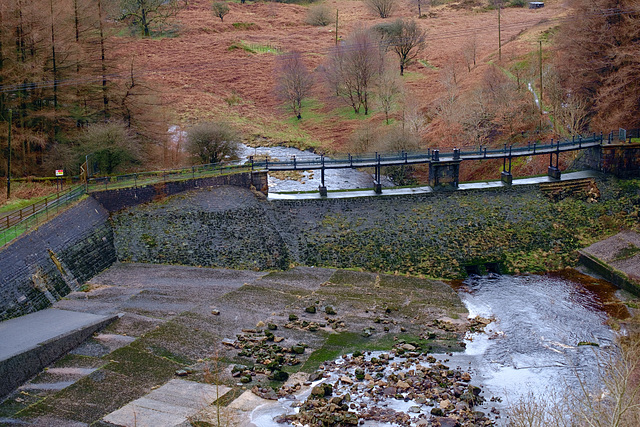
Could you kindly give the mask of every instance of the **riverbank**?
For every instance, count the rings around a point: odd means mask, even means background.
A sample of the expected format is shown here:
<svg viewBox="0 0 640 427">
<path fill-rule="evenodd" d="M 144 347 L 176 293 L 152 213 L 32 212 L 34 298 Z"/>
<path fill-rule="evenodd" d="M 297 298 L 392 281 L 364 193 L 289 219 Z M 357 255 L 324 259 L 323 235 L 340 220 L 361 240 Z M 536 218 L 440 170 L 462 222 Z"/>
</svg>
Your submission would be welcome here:
<svg viewBox="0 0 640 427">
<path fill-rule="evenodd" d="M 93 279 L 84 292 L 74 292 L 55 307 L 97 314 L 122 313 L 117 321 L 32 380 L 0 405 L 0 418 L 7 425 L 23 422 L 63 425 L 77 423 L 110 426 L 101 419 L 122 420 L 125 405 L 145 405 L 145 395 L 176 377 L 205 384 L 219 384 L 222 397 L 218 405 L 205 404 L 185 422 L 217 417 L 246 426 L 274 427 L 276 415 L 291 416 L 294 407 L 306 406 L 307 416 L 325 416 L 333 403 L 345 417 L 344 404 L 369 426 L 381 426 L 386 419 L 397 425 L 413 425 L 434 415 L 441 419 L 466 420 L 469 425 L 495 421 L 507 408 L 504 387 L 511 387 L 508 396 L 514 400 L 527 382 L 545 380 L 535 390 L 569 372 L 568 359 L 588 367 L 590 350 L 578 343 L 591 340 L 604 348 L 610 345 L 614 334 L 605 326 L 606 312 L 623 311 L 603 283 L 574 272 L 585 285 L 559 276 L 543 276 L 547 282 L 536 286 L 537 276 L 478 278 L 456 284 L 457 293 L 445 283 L 411 277 L 318 268 L 297 268 L 283 272 L 263 272 L 136 264 L 118 264 Z M 331 383 L 332 393 L 312 395 L 315 386 Z M 139 419 L 132 424 L 143 425 L 147 410 L 128 409 Z M 469 323 L 467 308 L 480 318 Z M 434 380 L 438 383 L 426 388 L 418 384 Z"/>
</svg>

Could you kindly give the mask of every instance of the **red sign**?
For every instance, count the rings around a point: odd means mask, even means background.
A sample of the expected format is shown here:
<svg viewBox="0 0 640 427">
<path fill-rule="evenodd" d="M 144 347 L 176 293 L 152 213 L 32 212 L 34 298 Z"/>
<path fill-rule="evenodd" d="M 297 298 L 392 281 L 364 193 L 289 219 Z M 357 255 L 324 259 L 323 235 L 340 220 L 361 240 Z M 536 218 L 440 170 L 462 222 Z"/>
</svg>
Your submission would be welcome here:
<svg viewBox="0 0 640 427">
<path fill-rule="evenodd" d="M 59 177 L 64 175 L 64 170 L 60 169 L 61 170 L 56 170 L 55 173 L 56 177 Z"/>
</svg>

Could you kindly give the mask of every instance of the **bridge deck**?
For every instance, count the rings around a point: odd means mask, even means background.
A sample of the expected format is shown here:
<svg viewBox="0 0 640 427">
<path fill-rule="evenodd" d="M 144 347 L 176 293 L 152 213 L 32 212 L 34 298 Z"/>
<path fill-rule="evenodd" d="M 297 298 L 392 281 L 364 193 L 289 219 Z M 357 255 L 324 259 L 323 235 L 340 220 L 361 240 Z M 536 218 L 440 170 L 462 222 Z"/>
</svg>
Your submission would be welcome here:
<svg viewBox="0 0 640 427">
<path fill-rule="evenodd" d="M 381 154 L 357 156 L 351 156 L 344 158 L 326 158 L 322 156 L 297 158 L 293 156 L 290 160 L 276 161 L 253 162 L 253 168 L 272 171 L 309 170 L 326 169 L 359 168 L 423 164 L 439 162 L 449 162 L 469 160 L 498 159 L 505 159 L 528 156 L 548 154 L 556 154 L 595 147 L 602 144 L 602 136 L 594 136 L 586 139 L 572 140 L 542 145 L 532 144 L 520 147 L 506 147 L 502 149 L 485 149 L 470 151 L 457 150 L 453 152 L 441 153 L 437 150 L 430 150 L 420 153 L 410 153 L 406 152 L 390 154 Z"/>
<path fill-rule="evenodd" d="M 392 196 L 410 195 L 430 193 L 434 192 L 433 188 L 429 186 L 419 186 L 421 187 L 399 188 L 385 188 L 383 193 L 377 193 L 372 189 L 352 191 L 329 191 L 326 196 L 322 196 L 317 192 L 291 193 L 268 193 L 268 199 L 273 200 L 294 200 L 331 199 Z M 560 182 L 579 180 L 587 178 L 596 178 L 604 175 L 596 171 L 580 171 L 563 174 L 559 180 L 544 176 L 516 179 L 512 182 L 512 186 L 527 185 L 537 185 L 550 182 Z M 464 183 L 451 190 L 455 191 L 464 191 L 508 187 L 506 184 L 500 181 L 488 181 L 484 182 Z"/>
</svg>

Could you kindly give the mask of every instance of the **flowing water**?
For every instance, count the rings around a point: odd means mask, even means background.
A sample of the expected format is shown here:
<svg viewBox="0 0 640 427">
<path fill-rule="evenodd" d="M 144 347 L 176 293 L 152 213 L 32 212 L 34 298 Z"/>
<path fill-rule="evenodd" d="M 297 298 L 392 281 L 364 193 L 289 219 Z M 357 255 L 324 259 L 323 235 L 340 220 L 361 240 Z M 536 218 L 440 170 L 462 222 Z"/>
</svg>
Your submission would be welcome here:
<svg viewBox="0 0 640 427">
<path fill-rule="evenodd" d="M 466 350 L 461 353 L 434 355 L 439 359 L 445 360 L 448 366 L 470 372 L 472 376 L 472 384 L 481 386 L 487 401 L 480 409 L 488 413 L 494 406 L 503 414 L 505 408 L 530 392 L 538 396 L 547 395 L 549 390 L 577 386 L 577 375 L 589 382 L 596 384 L 597 376 L 593 368 L 598 352 L 612 345 L 615 338 L 614 333 L 605 323 L 612 310 L 618 316 L 624 315 L 627 309 L 615 299 L 615 288 L 608 283 L 574 273 L 563 275 L 550 274 L 538 275 L 475 277 L 454 284 L 471 317 L 480 316 L 495 320 L 485 328 L 485 332 L 467 335 Z M 273 421 L 273 416 L 294 411 L 290 401 L 281 400 L 255 409 L 252 414 L 252 422 L 259 427 L 274 427 L 280 425 Z M 505 418 L 497 418 L 497 425 L 506 425 Z M 297 397 L 298 401 L 306 399 L 308 392 Z M 384 425 L 367 422 L 366 426 Z M 578 345 L 588 343 L 599 345 Z"/>
<path fill-rule="evenodd" d="M 351 169 L 325 169 L 325 185 L 328 190 L 344 190 L 370 188 L 374 187 L 372 173 Z M 319 169 L 309 171 L 300 171 L 303 177 L 299 179 L 278 179 L 270 174 L 268 179 L 269 191 L 276 192 L 317 191 L 321 183 L 321 173 Z M 243 162 L 247 161 L 251 155 L 260 158 L 267 156 L 271 160 L 289 160 L 294 156 L 299 160 L 307 158 L 317 159 L 318 155 L 308 151 L 303 151 L 293 148 L 276 146 L 272 147 L 250 147 L 240 144 L 239 155 Z M 381 177 L 383 187 L 389 187 L 394 186 L 393 182 L 385 176 Z"/>
</svg>

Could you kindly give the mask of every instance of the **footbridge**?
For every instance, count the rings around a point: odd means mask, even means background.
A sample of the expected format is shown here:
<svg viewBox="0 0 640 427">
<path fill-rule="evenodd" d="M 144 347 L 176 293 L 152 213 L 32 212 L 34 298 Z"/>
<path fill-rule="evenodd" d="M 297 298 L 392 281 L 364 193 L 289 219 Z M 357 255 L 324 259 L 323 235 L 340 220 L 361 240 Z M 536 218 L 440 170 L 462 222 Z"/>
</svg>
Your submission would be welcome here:
<svg viewBox="0 0 640 427">
<path fill-rule="evenodd" d="M 565 140 L 551 141 L 545 144 L 535 143 L 519 146 L 505 145 L 501 148 L 481 148 L 470 150 L 456 148 L 442 152 L 438 149 L 429 149 L 419 152 L 378 153 L 357 155 L 348 154 L 342 157 L 308 156 L 293 156 L 289 159 L 275 161 L 250 159 L 252 170 L 281 171 L 308 170 L 321 170 L 321 184 L 319 188 L 321 195 L 326 195 L 327 190 L 324 181 L 324 173 L 326 169 L 352 168 L 374 168 L 374 188 L 377 193 L 381 193 L 382 189 L 380 181 L 382 167 L 423 164 L 429 164 L 429 185 L 435 188 L 457 188 L 459 183 L 459 166 L 462 161 L 469 161 L 489 159 L 503 159 L 503 166 L 501 180 L 507 184 L 512 182 L 511 166 L 513 158 L 538 155 L 549 155 L 549 164 L 548 173 L 551 178 L 560 179 L 561 172 L 558 167 L 560 153 L 580 150 L 595 149 L 599 150 L 605 145 L 611 145 L 620 141 L 618 132 L 607 135 L 597 134 L 575 137 Z M 626 139 L 626 132 L 622 138 L 623 144 Z M 599 164 L 593 169 L 601 169 Z"/>
</svg>

